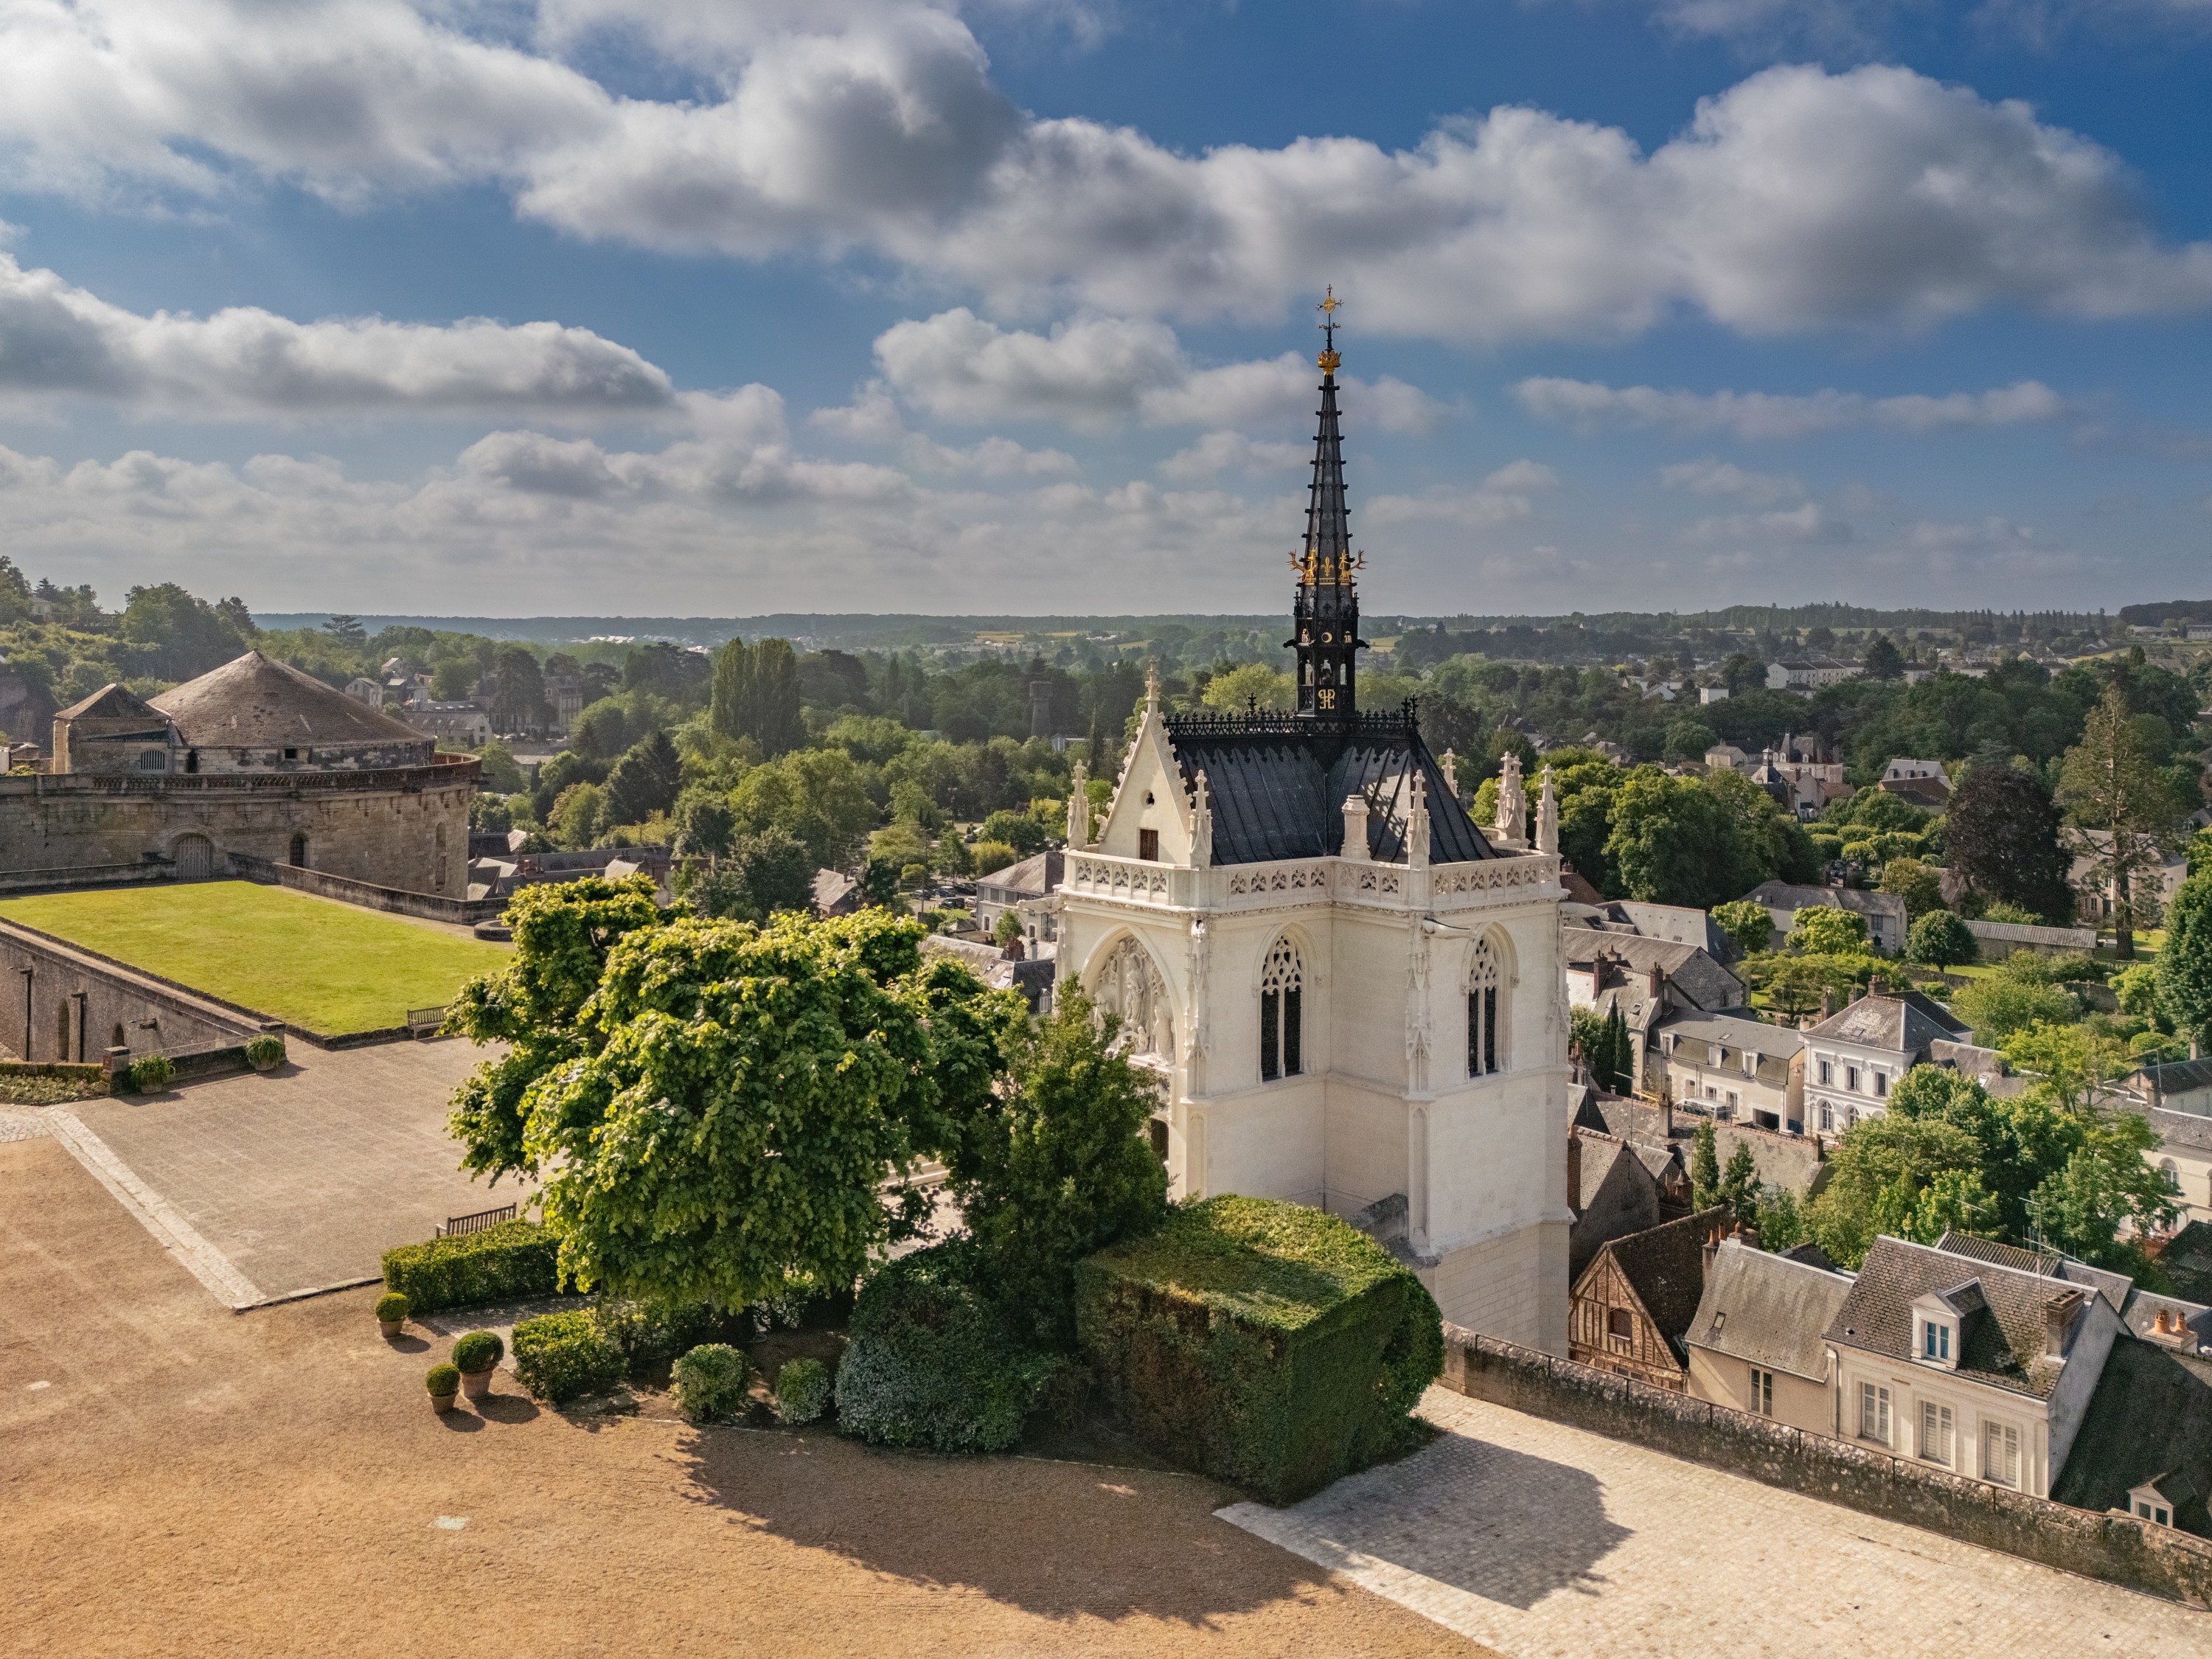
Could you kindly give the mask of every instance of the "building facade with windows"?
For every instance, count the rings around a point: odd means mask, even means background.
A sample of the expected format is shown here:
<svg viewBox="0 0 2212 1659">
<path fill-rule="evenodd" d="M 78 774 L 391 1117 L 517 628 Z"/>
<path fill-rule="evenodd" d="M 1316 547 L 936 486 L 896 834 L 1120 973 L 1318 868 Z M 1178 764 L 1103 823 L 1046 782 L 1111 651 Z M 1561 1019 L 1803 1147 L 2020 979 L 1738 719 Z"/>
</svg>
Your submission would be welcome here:
<svg viewBox="0 0 2212 1659">
<path fill-rule="evenodd" d="M 1835 1356 L 1823 1339 L 1851 1290 L 1852 1276 L 1732 1238 L 1721 1243 L 1706 1265 L 1701 1300 L 1686 1333 L 1687 1391 L 1692 1397 L 1773 1419 L 1813 1433 L 1836 1433 L 1833 1401 Z"/>
<path fill-rule="evenodd" d="M 1534 848 L 1495 846 L 1474 826 L 1422 738 L 1414 709 L 1368 713 L 1357 705 L 1358 593 L 1344 492 L 1333 351 L 1325 352 L 1311 500 L 1291 608 L 1298 703 L 1295 713 L 1169 717 L 1152 689 L 1095 839 L 1085 811 L 1074 814 L 1058 902 L 1057 973 L 1120 1018 L 1127 1044 L 1162 1079 L 1158 1136 L 1177 1197 L 1233 1193 L 1292 1199 L 1346 1216 L 1402 1199 L 1406 1254 L 1449 1320 L 1563 1354 L 1570 1211 L 1565 1188 L 1568 1016 L 1560 951 L 1561 876 L 1555 800 L 1540 808 Z"/>
<path fill-rule="evenodd" d="M 1697 1103 L 1715 1118 L 1795 1134 L 1804 1133 L 1804 1033 L 1793 1028 L 1768 1024 L 1743 1012 L 1709 1014 L 1688 1011 L 1668 1014 L 1656 1030 L 1661 1079 L 1673 1100 Z"/>
<path fill-rule="evenodd" d="M 2124 1330 L 2120 1316 L 2096 1287 L 1883 1236 L 1876 1240 L 1824 1336 L 1835 1354 L 1837 1430 L 1842 1437 L 2039 1497 L 2049 1496 L 2084 1421 L 2107 1357 Z"/>
<path fill-rule="evenodd" d="M 1871 991 L 1802 1032 L 1803 1097 L 1808 1133 L 1839 1135 L 1861 1119 L 1884 1112 L 1889 1092 L 1913 1066 L 1929 1060 L 1941 1044 L 1956 1048 L 1969 1030 L 1942 1006 L 1917 991 L 1890 993 L 1878 976 Z"/>
</svg>

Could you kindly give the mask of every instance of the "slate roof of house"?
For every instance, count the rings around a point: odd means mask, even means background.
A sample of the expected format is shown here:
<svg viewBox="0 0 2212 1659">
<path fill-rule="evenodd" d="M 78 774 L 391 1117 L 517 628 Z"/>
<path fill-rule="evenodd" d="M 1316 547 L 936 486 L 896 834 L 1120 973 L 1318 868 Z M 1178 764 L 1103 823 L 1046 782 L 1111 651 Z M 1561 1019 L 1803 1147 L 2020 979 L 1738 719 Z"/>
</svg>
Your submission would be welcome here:
<svg viewBox="0 0 2212 1659">
<path fill-rule="evenodd" d="M 1356 793 L 1367 799 L 1369 855 L 1379 862 L 1403 862 L 1413 776 L 1423 777 L 1431 824 L 1431 860 L 1436 864 L 1463 862 L 1498 856 L 1445 782 L 1411 714 L 1361 714 L 1346 722 L 1261 714 L 1249 715 L 1182 715 L 1168 717 L 1165 732 L 1188 788 L 1202 769 L 1206 775 L 1212 821 L 1212 860 L 1219 866 L 1339 854 L 1343 848 L 1345 799 Z"/>
<path fill-rule="evenodd" d="M 2134 1281 L 2126 1274 L 2099 1268 L 2053 1250 L 2036 1250 L 1947 1230 L 1936 1243 L 1935 1249 L 1971 1260 L 2062 1279 L 2096 1290 L 2118 1313 L 2124 1310 L 2135 1291 Z"/>
<path fill-rule="evenodd" d="M 1740 1070 L 1740 1054 L 1747 1050 L 1759 1054 L 1758 1079 L 1777 1087 L 1786 1084 L 1790 1060 L 1802 1048 L 1804 1034 L 1796 1028 L 1769 1024 L 1745 1012 L 1726 1012 L 1712 1014 L 1680 1010 L 1662 1019 L 1656 1029 L 1676 1039 L 1717 1046 L 1728 1051 L 1730 1057 L 1721 1064 Z"/>
<path fill-rule="evenodd" d="M 1699 947 L 1636 934 L 1569 925 L 1562 927 L 1561 935 L 1568 967 L 1586 973 L 1601 953 L 1620 958 L 1632 979 L 1639 978 L 1656 965 L 1679 993 L 1699 1009 L 1713 1012 L 1745 1007 L 1747 991 L 1740 979 Z"/>
<path fill-rule="evenodd" d="M 1905 902 L 1899 896 L 1848 888 L 1795 884 L 1772 879 L 1753 890 L 1745 898 L 1771 908 L 1792 910 L 1821 905 L 1834 906 L 1862 914 L 1891 915 L 1902 924 L 1905 915 Z"/>
<path fill-rule="evenodd" d="M 2151 1126 L 2166 1143 L 2203 1151 L 2212 1151 L 2212 1117 L 2160 1109 L 2143 1110 Z M 2124 1097 L 2117 1103 L 2127 1109 L 2141 1109 L 2131 1105 Z"/>
<path fill-rule="evenodd" d="M 2194 1298 L 2212 1300 L 2212 1222 L 2191 1221 L 2171 1239 L 2159 1259 L 2179 1293 Z"/>
<path fill-rule="evenodd" d="M 1915 989 L 1899 993 L 1869 994 L 1811 1027 L 1806 1035 L 1912 1054 L 1924 1054 L 1936 1040 L 1957 1041 L 1970 1030 L 1942 1006 Z"/>
<path fill-rule="evenodd" d="M 1695 908 L 1619 900 L 1601 900 L 1589 908 L 1596 914 L 1578 919 L 1578 924 L 1599 930 L 1615 930 L 1704 949 L 1717 959 L 1722 959 L 1727 948 L 1727 937 L 1705 911 Z"/>
<path fill-rule="evenodd" d="M 990 873 L 975 878 L 979 889 L 988 886 L 1030 896 L 1041 896 L 1058 888 L 1063 878 L 1064 853 L 1054 849 L 1043 852 Z"/>
<path fill-rule="evenodd" d="M 1825 1334 L 1851 1289 L 1851 1278 L 1730 1239 L 1723 1242 L 1705 1270 L 1703 1292 L 1686 1339 L 1688 1344 L 1819 1382 L 1826 1379 Z"/>
<path fill-rule="evenodd" d="M 1884 1235 L 1869 1249 L 1849 1296 L 1825 1333 L 1826 1340 L 1906 1363 L 1912 1358 L 1913 1303 L 1922 1297 L 1977 1286 L 1985 1308 L 1963 1316 L 1958 1374 L 1978 1382 L 2039 1399 L 2047 1399 L 2058 1380 L 2062 1366 L 2045 1357 L 2045 1309 L 2057 1297 L 2081 1294 L 2082 1287 L 2056 1278 L 1984 1261 Z"/>
<path fill-rule="evenodd" d="M 256 650 L 150 699 L 151 707 L 173 720 L 185 744 L 197 747 L 245 747 L 427 744 L 422 732 L 389 714 L 371 708 L 295 668 L 270 659 Z"/>
<path fill-rule="evenodd" d="M 2212 1085 L 2212 1057 L 2160 1063 L 2142 1067 L 2130 1077 L 2130 1083 L 2139 1079 L 2155 1085 L 2161 1094 L 2191 1091 Z"/>
<path fill-rule="evenodd" d="M 118 684 L 110 683 L 55 715 L 57 720 L 95 719 L 143 720 L 158 725 L 166 719 L 161 713 Z"/>
<path fill-rule="evenodd" d="M 1687 1363 L 1683 1339 L 1695 1316 L 1704 1286 L 1704 1247 L 1706 1238 L 1728 1221 L 1728 1211 L 1718 1207 L 1614 1239 L 1601 1248 L 1599 1256 L 1608 1253 L 1680 1360 Z M 1585 1275 L 1597 1264 L 1595 1257 Z"/>
<path fill-rule="evenodd" d="M 2174 1525 L 2198 1535 L 2212 1535 L 2205 1498 L 2212 1490 L 2212 1359 L 2176 1353 L 2153 1342 L 2123 1337 L 2115 1341 L 2051 1496 L 2055 1500 L 2098 1512 L 2126 1506 L 2127 1493 L 2136 1486 L 2155 1480 L 2174 1504 Z"/>
<path fill-rule="evenodd" d="M 1724 1167 L 1738 1146 L 1749 1146 L 1760 1182 L 1784 1187 L 1801 1196 L 1816 1190 L 1827 1170 L 1818 1139 L 1734 1123 L 1715 1121 L 1717 1154 Z M 1671 1137 L 1666 1132 L 1667 1115 L 1660 1107 L 1625 1097 L 1592 1092 L 1577 1111 L 1574 1121 L 1586 1127 L 1620 1137 L 1639 1147 L 1667 1147 L 1686 1170 L 1697 1127 L 1706 1118 L 1681 1107 L 1674 1109 Z"/>
</svg>

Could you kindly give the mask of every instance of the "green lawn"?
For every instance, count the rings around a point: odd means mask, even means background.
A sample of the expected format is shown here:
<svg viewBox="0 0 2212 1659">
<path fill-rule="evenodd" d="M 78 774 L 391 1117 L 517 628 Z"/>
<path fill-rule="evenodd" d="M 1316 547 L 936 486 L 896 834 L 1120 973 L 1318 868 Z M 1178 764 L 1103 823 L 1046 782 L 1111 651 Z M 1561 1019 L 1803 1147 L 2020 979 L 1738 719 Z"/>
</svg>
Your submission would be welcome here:
<svg viewBox="0 0 2212 1659">
<path fill-rule="evenodd" d="M 219 997 L 320 1033 L 334 1035 L 397 1026 L 408 1009 L 447 1003 L 466 980 L 503 966 L 510 948 L 295 891 L 245 882 L 224 881 L 64 893 L 0 901 L 0 918 L 19 921 Z"/>
</svg>

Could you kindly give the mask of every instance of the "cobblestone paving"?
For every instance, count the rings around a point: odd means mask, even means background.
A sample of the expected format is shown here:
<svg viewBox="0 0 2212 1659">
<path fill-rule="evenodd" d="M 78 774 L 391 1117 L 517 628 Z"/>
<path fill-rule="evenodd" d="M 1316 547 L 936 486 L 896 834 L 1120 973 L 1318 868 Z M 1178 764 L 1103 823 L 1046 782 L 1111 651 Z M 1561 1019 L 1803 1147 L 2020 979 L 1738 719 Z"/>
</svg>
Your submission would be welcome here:
<svg viewBox="0 0 2212 1659">
<path fill-rule="evenodd" d="M 326 1053 L 295 1042 L 292 1063 L 273 1073 L 213 1080 L 155 1097 L 78 1102 L 65 1109 L 113 1159 L 142 1191 L 137 1209 L 178 1217 L 222 1260 L 203 1281 L 223 1279 L 222 1263 L 257 1300 L 362 1279 L 377 1273 L 383 1249 L 428 1238 L 445 1218 L 512 1201 L 518 1195 L 510 1181 L 490 1191 L 458 1170 L 459 1150 L 444 1132 L 453 1089 L 483 1055 L 468 1042 L 448 1039 Z M 131 1185 L 110 1168 L 104 1178 L 112 1191 Z"/>
<path fill-rule="evenodd" d="M 1430 1390 L 1422 1413 L 1449 1431 L 1416 1456 L 1347 1479 L 1287 1510 L 1242 1503 L 1218 1511 L 1224 1518 L 1515 1659 L 1633 1653 L 1639 1659 L 1818 1659 L 1818 1656 L 1942 1656 L 1942 1659 L 2109 1653 L 2197 1659 L 2212 1651 L 2212 1617 L 1437 1389 Z"/>
<path fill-rule="evenodd" d="M 51 1130 L 40 1109 L 0 1106 L 0 1143 L 41 1138 L 49 1134 Z"/>
</svg>

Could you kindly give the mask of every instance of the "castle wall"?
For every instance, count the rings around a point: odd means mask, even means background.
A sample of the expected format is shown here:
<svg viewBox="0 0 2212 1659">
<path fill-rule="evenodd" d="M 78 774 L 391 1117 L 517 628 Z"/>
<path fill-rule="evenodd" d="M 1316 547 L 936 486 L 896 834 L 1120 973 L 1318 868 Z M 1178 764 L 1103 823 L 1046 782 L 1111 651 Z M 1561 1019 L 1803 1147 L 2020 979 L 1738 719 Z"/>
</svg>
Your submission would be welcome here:
<svg viewBox="0 0 2212 1659">
<path fill-rule="evenodd" d="M 226 858 L 233 852 L 283 865 L 292 862 L 295 836 L 306 836 L 304 861 L 309 867 L 382 886 L 461 896 L 466 893 L 467 817 L 479 769 L 472 759 L 380 772 L 264 778 L 104 778 L 62 774 L 0 778 L 0 872 L 53 872 L 61 882 L 70 871 L 168 860 L 180 877 L 229 874 Z"/>
<path fill-rule="evenodd" d="M 12 923 L 0 922 L 0 1046 L 19 1059 L 97 1063 L 109 1047 L 124 1047 L 136 1054 L 204 1049 L 241 1043 L 259 1030 L 259 1022 L 244 1013 Z"/>
</svg>

